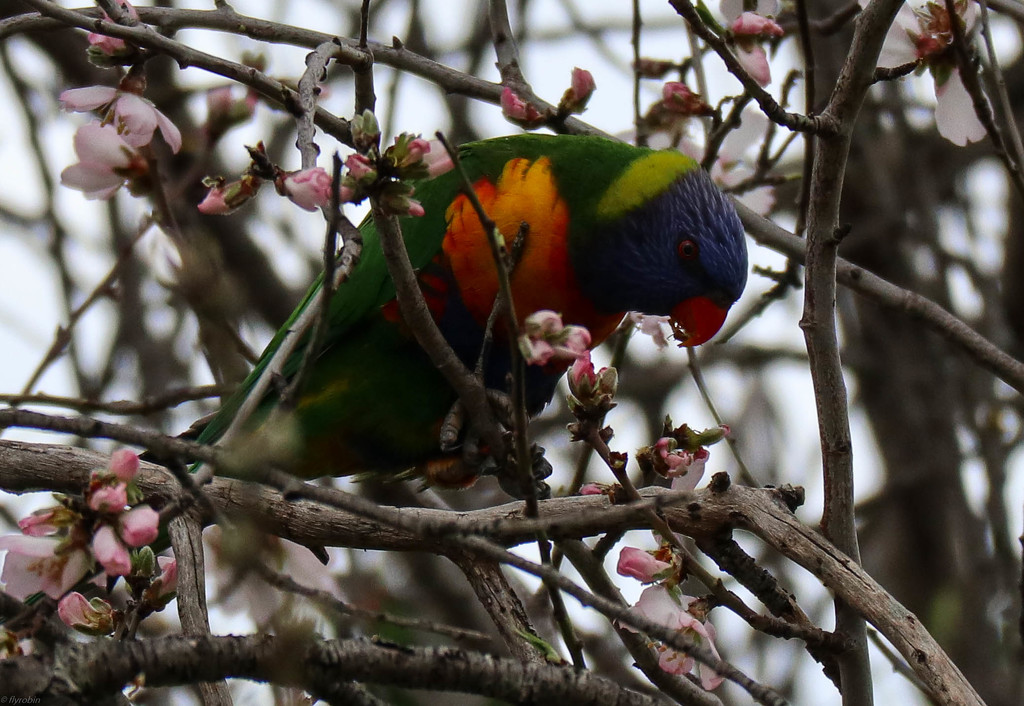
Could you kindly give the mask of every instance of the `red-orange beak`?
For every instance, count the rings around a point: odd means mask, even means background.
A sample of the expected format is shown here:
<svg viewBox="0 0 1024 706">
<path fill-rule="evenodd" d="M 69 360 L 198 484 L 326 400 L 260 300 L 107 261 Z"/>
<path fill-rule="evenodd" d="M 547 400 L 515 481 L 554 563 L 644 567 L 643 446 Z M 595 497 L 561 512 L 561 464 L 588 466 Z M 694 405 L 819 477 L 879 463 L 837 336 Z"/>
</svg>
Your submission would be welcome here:
<svg viewBox="0 0 1024 706">
<path fill-rule="evenodd" d="M 676 337 L 681 346 L 690 347 L 703 344 L 715 335 L 721 328 L 726 318 L 728 311 L 728 307 L 724 308 L 706 297 L 699 296 L 685 300 L 674 308 L 671 313 L 673 328 L 676 332 Z"/>
</svg>

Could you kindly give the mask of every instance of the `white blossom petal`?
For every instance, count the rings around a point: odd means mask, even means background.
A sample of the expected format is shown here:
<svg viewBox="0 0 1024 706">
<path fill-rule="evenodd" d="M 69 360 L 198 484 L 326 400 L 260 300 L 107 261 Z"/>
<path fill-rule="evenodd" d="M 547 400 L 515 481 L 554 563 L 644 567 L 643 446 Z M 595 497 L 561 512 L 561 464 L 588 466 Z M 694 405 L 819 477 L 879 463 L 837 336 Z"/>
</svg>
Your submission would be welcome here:
<svg viewBox="0 0 1024 706">
<path fill-rule="evenodd" d="M 935 89 L 937 102 L 935 114 L 936 123 L 939 133 L 946 139 L 960 146 L 983 139 L 986 134 L 985 128 L 977 118 L 972 99 L 963 84 L 958 71 L 953 71 L 947 80 L 940 86 L 936 85 Z"/>
</svg>

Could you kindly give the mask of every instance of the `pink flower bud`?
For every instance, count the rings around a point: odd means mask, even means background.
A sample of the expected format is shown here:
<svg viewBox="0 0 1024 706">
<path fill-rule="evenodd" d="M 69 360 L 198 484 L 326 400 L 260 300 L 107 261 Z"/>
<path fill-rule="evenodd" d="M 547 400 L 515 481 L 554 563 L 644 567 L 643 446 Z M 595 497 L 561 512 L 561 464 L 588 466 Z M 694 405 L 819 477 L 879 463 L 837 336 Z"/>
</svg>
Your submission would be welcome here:
<svg viewBox="0 0 1024 706">
<path fill-rule="evenodd" d="M 666 82 L 662 89 L 663 103 L 666 109 L 672 113 L 685 116 L 700 115 L 706 115 L 713 113 L 713 109 L 696 93 L 683 83 L 679 82 Z"/>
<path fill-rule="evenodd" d="M 585 105 L 596 88 L 596 83 L 592 75 L 589 71 L 575 67 L 572 72 L 571 85 L 571 91 L 576 102 L 581 106 Z"/>
<path fill-rule="evenodd" d="M 586 355 L 580 356 L 573 364 L 570 369 L 568 379 L 571 390 L 582 390 L 584 389 L 593 390 L 596 386 L 598 378 L 589 352 L 589 350 Z"/>
<path fill-rule="evenodd" d="M 567 352 L 573 355 L 574 359 L 578 359 L 585 354 L 589 354 L 589 347 L 591 343 L 591 337 L 589 332 L 585 327 L 570 325 L 563 330 L 563 345 Z"/>
<path fill-rule="evenodd" d="M 562 320 L 561 315 L 556 312 L 549 310 L 540 310 L 528 315 L 524 321 L 524 332 L 528 335 L 534 337 L 545 337 L 559 333 L 564 327 Z"/>
<path fill-rule="evenodd" d="M 93 489 L 88 495 L 88 506 L 96 512 L 113 513 L 120 513 L 127 504 L 127 485 L 123 482 L 119 482 L 113 485 L 103 485 Z"/>
<path fill-rule="evenodd" d="M 139 547 L 149 544 L 155 540 L 159 533 L 159 514 L 147 505 L 139 505 L 120 515 L 118 519 L 118 527 L 120 535 L 126 544 L 133 547 Z"/>
<path fill-rule="evenodd" d="M 211 187 L 204 199 L 198 204 L 197 209 L 202 213 L 208 215 L 226 215 L 236 210 L 228 204 L 226 199 L 224 187 Z"/>
<path fill-rule="evenodd" d="M 409 199 L 409 204 L 407 212 L 409 216 L 417 217 L 421 217 L 425 214 L 425 210 L 422 205 L 419 201 L 413 199 Z"/>
<path fill-rule="evenodd" d="M 372 162 L 363 154 L 355 153 L 346 158 L 345 165 L 350 176 L 357 181 L 371 174 L 376 174 L 376 169 Z"/>
<path fill-rule="evenodd" d="M 92 551 L 95 558 L 103 567 L 106 573 L 111 576 L 125 576 L 131 573 L 131 564 L 129 552 L 118 538 L 113 528 L 109 525 L 104 524 L 96 531 L 91 544 Z"/>
<path fill-rule="evenodd" d="M 58 615 L 65 624 L 74 629 L 89 635 L 104 635 L 109 634 L 114 630 L 112 605 L 100 598 L 87 599 L 81 593 L 73 592 L 58 601 Z"/>
<path fill-rule="evenodd" d="M 590 72 L 579 68 L 573 68 L 570 88 L 564 92 L 558 106 L 558 114 L 563 116 L 573 113 L 582 113 L 595 89 L 595 82 Z"/>
<path fill-rule="evenodd" d="M 752 43 L 736 43 L 736 58 L 744 69 L 760 86 L 765 87 L 771 83 L 771 72 L 765 51 L 760 45 Z"/>
<path fill-rule="evenodd" d="M 768 18 L 752 12 L 744 12 L 731 24 L 729 29 L 736 35 L 752 37 L 780 37 L 784 35 L 784 30 L 775 22 Z"/>
<path fill-rule="evenodd" d="M 665 572 L 672 568 L 671 564 L 657 559 L 650 553 L 633 547 L 622 547 L 616 569 L 620 575 L 633 577 L 644 583 L 650 583 L 656 580 Z"/>
<path fill-rule="evenodd" d="M 331 177 L 322 167 L 315 167 L 290 173 L 275 183 L 279 192 L 300 207 L 308 211 L 312 211 L 329 206 L 332 181 Z"/>
<path fill-rule="evenodd" d="M 164 598 L 176 592 L 177 578 L 177 566 L 175 558 L 162 556 L 156 558 L 162 573 L 154 580 L 154 585 L 158 585 L 157 598 Z"/>
<path fill-rule="evenodd" d="M 112 454 L 109 469 L 114 476 L 123 481 L 127 482 L 133 480 L 137 474 L 139 467 L 139 457 L 132 451 L 125 449 L 121 449 L 116 451 Z"/>
<path fill-rule="evenodd" d="M 537 109 L 523 100 L 509 88 L 505 87 L 501 95 L 500 104 L 503 113 L 509 120 L 527 126 L 534 126 L 543 121 L 543 117 Z"/>
<path fill-rule="evenodd" d="M 579 494 L 584 496 L 593 495 L 603 495 L 608 493 L 608 487 L 606 484 L 594 483 L 590 483 L 582 486 L 579 491 Z"/>
<path fill-rule="evenodd" d="M 237 181 L 227 182 L 220 178 L 206 178 L 203 183 L 211 189 L 197 207 L 200 212 L 209 215 L 225 215 L 233 212 L 254 197 L 264 181 L 255 175 L 247 174 Z"/>
<path fill-rule="evenodd" d="M 509 88 L 505 87 L 501 96 L 500 102 L 503 113 L 509 118 L 516 120 L 521 120 L 526 118 L 527 110 L 527 104 Z"/>
<path fill-rule="evenodd" d="M 34 537 L 40 537 L 50 535 L 56 533 L 61 527 L 54 522 L 57 508 L 47 508 L 49 509 L 39 510 L 34 512 L 29 516 L 18 521 L 18 525 L 23 534 Z"/>
<path fill-rule="evenodd" d="M 435 177 L 454 169 L 454 164 L 448 152 L 438 140 L 432 140 L 429 144 L 430 149 L 423 157 L 423 161 L 427 168 L 429 177 Z"/>
<path fill-rule="evenodd" d="M 420 137 L 410 141 L 407 146 L 408 153 L 407 158 L 408 163 L 422 160 L 424 156 L 432 151 L 432 144 L 427 140 Z"/>
</svg>

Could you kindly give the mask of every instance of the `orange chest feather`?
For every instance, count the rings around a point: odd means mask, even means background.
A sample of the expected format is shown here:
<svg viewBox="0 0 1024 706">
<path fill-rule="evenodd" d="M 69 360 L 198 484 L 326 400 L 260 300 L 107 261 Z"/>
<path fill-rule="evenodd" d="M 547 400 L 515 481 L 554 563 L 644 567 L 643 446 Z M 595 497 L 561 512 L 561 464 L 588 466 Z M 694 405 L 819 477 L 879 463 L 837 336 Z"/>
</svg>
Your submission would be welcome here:
<svg viewBox="0 0 1024 706">
<path fill-rule="evenodd" d="M 623 314 L 599 313 L 581 293 L 570 264 L 568 250 L 569 208 L 560 195 L 547 157 L 532 161 L 518 157 L 507 163 L 496 183 L 482 178 L 473 186 L 486 213 L 496 224 L 510 246 L 518 233 L 525 233 L 519 259 L 512 273 L 511 284 L 516 311 L 520 324 L 530 314 L 543 308 L 561 312 L 564 322 L 587 326 L 596 345 L 614 329 Z M 498 290 L 497 272 L 484 229 L 476 212 L 468 198 L 460 193 L 446 211 L 447 229 L 443 242 L 443 249 L 465 304 L 478 323 L 484 325 L 492 309 Z"/>
</svg>

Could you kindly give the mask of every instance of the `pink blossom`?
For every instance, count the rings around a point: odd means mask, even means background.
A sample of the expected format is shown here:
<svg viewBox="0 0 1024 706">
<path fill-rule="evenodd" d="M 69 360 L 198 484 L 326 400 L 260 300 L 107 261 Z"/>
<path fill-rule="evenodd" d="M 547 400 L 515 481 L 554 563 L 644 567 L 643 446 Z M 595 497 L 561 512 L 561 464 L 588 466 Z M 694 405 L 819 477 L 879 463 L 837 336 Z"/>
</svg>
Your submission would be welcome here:
<svg viewBox="0 0 1024 706">
<path fill-rule="evenodd" d="M 756 43 L 750 42 L 738 42 L 735 47 L 736 58 L 747 73 L 763 88 L 771 83 L 770 67 L 763 47 Z"/>
<path fill-rule="evenodd" d="M 623 547 L 620 552 L 616 570 L 621 575 L 635 578 L 643 583 L 651 583 L 659 578 L 673 566 L 669 563 L 658 560 L 649 552 L 631 547 Z"/>
<path fill-rule="evenodd" d="M 606 484 L 596 483 L 590 483 L 582 486 L 579 491 L 579 494 L 584 496 L 591 495 L 604 495 L 608 493 L 609 488 Z"/>
<path fill-rule="evenodd" d="M 97 109 L 113 102 L 118 92 L 116 88 L 105 86 L 93 86 L 74 89 L 68 89 L 62 92 L 59 97 L 62 109 L 71 112 L 85 112 Z"/>
<path fill-rule="evenodd" d="M 585 350 L 577 358 L 569 370 L 568 382 L 571 395 L 569 400 L 571 406 L 577 402 L 589 406 L 605 407 L 609 409 L 617 388 L 617 370 L 612 367 L 603 367 L 596 372 L 591 359 L 590 350 Z"/>
<path fill-rule="evenodd" d="M 84 550 L 65 548 L 57 538 L 12 535 L 0 538 L 0 550 L 7 550 L 3 571 L 0 577 L 5 584 L 5 592 L 21 600 L 37 592 L 43 592 L 54 598 L 59 598 L 85 575 L 92 563 L 89 555 Z"/>
<path fill-rule="evenodd" d="M 127 45 L 122 39 L 100 34 L 90 32 L 87 37 L 90 48 L 108 56 L 116 56 L 124 53 Z M 139 18 L 137 11 L 127 0 L 120 0 L 119 4 L 126 13 L 133 19 L 138 20 Z M 105 11 L 102 17 L 108 21 L 112 21 Z"/>
<path fill-rule="evenodd" d="M 158 127 L 165 141 L 174 153 L 178 152 L 182 143 L 180 131 L 172 122 L 149 101 L 131 93 L 121 93 L 114 105 L 114 111 L 119 127 L 127 142 L 133 146 L 140 147 L 150 143 Z"/>
<path fill-rule="evenodd" d="M 592 75 L 589 71 L 575 67 L 572 72 L 570 87 L 564 92 L 559 103 L 558 110 L 559 115 L 566 115 L 572 113 L 580 113 L 584 111 L 596 87 L 596 84 Z"/>
<path fill-rule="evenodd" d="M 82 191 L 87 199 L 109 199 L 124 184 L 131 171 L 145 168 L 145 163 L 132 146 L 125 142 L 113 126 L 93 122 L 79 128 L 74 137 L 74 147 L 80 161 L 64 169 L 61 174 L 61 181 L 65 186 Z"/>
<path fill-rule="evenodd" d="M 598 380 L 589 350 L 586 354 L 578 357 L 569 370 L 568 381 L 571 389 L 579 389 L 585 386 L 592 390 L 596 385 Z"/>
<path fill-rule="evenodd" d="M 587 102 L 596 88 L 596 83 L 591 72 L 574 66 L 571 77 L 571 84 L 570 88 L 574 99 L 578 104 L 583 105 Z"/>
<path fill-rule="evenodd" d="M 500 100 L 500 105 L 503 113 L 506 117 L 514 122 L 531 126 L 538 124 L 543 121 L 543 117 L 540 113 L 533 105 L 528 103 L 521 98 L 509 88 L 504 87 Z"/>
<path fill-rule="evenodd" d="M 197 209 L 202 213 L 209 215 L 226 215 L 232 213 L 236 208 L 228 205 L 225 194 L 226 188 L 220 185 L 219 187 L 211 187 L 202 201 L 198 204 Z"/>
<path fill-rule="evenodd" d="M 679 594 L 678 589 L 668 589 L 661 585 L 655 585 L 644 590 L 635 606 L 631 610 L 655 622 L 682 633 L 697 644 L 707 647 L 716 657 L 721 658 L 714 643 L 715 635 L 714 627 L 708 622 L 703 623 L 686 611 L 695 598 Z M 693 670 L 695 662 L 693 658 L 662 645 L 659 666 L 666 672 L 677 674 L 686 674 Z M 698 670 L 702 686 L 707 690 L 716 689 L 724 679 L 709 667 L 700 662 Z"/>
<path fill-rule="evenodd" d="M 315 211 L 319 208 L 326 208 L 330 203 L 332 180 L 331 176 L 322 167 L 315 167 L 286 174 L 283 180 L 278 179 L 278 191 L 304 210 Z"/>
<path fill-rule="evenodd" d="M 109 56 L 115 56 L 125 51 L 127 47 L 126 43 L 123 39 L 95 33 L 90 33 L 86 36 L 90 46 L 90 49 L 94 49 L 102 54 Z"/>
<path fill-rule="evenodd" d="M 346 158 L 345 163 L 349 175 L 357 181 L 369 175 L 376 175 L 376 169 L 373 163 L 366 156 L 359 153 L 354 153 Z"/>
<path fill-rule="evenodd" d="M 120 515 L 118 519 L 119 534 L 126 544 L 133 547 L 139 547 L 149 544 L 155 540 L 159 533 L 159 514 L 147 505 L 139 505 Z"/>
<path fill-rule="evenodd" d="M 209 215 L 225 215 L 233 212 L 256 195 L 263 182 L 262 178 L 249 174 L 245 174 L 238 181 L 226 182 L 221 178 L 210 178 L 204 179 L 203 183 L 209 187 L 208 193 L 197 207 L 200 212 Z"/>
<path fill-rule="evenodd" d="M 172 122 L 149 101 L 136 94 L 104 86 L 95 86 L 82 88 L 65 90 L 60 96 L 62 107 L 66 110 L 77 112 L 91 111 L 109 104 L 113 114 L 113 122 L 118 132 L 127 144 L 136 148 L 148 145 L 152 140 L 155 131 L 159 129 L 165 141 L 174 153 L 178 152 L 182 143 L 180 131 Z"/>
<path fill-rule="evenodd" d="M 408 154 L 406 160 L 410 163 L 421 161 L 425 155 L 431 152 L 432 146 L 431 142 L 421 137 L 410 140 L 407 146 Z"/>
<path fill-rule="evenodd" d="M 95 635 L 105 635 L 111 633 L 114 628 L 112 606 L 106 601 L 98 597 L 90 600 L 78 592 L 71 592 L 58 602 L 58 615 L 63 622 L 70 627 L 86 634 Z"/>
<path fill-rule="evenodd" d="M 138 473 L 139 465 L 139 459 L 138 455 L 127 449 L 119 449 L 112 454 L 109 469 L 111 473 L 119 479 L 126 482 L 133 480 Z"/>
<path fill-rule="evenodd" d="M 678 120 L 678 116 L 697 116 L 713 114 L 714 109 L 703 100 L 700 95 L 694 92 L 684 83 L 675 81 L 665 82 L 662 88 L 662 100 L 660 106 L 656 104 L 655 109 L 660 107 L 669 113 L 664 119 Z"/>
<path fill-rule="evenodd" d="M 127 504 L 127 486 L 123 481 L 112 485 L 103 485 L 92 489 L 88 496 L 88 504 L 91 509 L 97 512 L 112 513 L 120 513 Z"/>
<path fill-rule="evenodd" d="M 744 12 L 731 23 L 730 28 L 734 35 L 740 35 L 752 37 L 780 37 L 784 35 L 784 31 L 777 23 L 770 19 L 754 12 Z"/>
<path fill-rule="evenodd" d="M 113 528 L 109 525 L 102 525 L 96 532 L 93 538 L 91 546 L 94 557 L 103 567 L 106 573 L 111 576 L 125 576 L 131 573 L 131 562 L 128 550 L 117 536 Z"/>
<path fill-rule="evenodd" d="M 560 315 L 553 311 L 542 310 L 529 315 L 524 321 L 522 334 L 519 341 L 521 353 L 528 364 L 539 365 L 546 365 L 550 363 L 566 363 L 577 360 L 587 354 L 591 341 L 589 331 L 583 327 L 571 325 L 564 326 Z"/>
<path fill-rule="evenodd" d="M 549 310 L 539 310 L 529 315 L 524 322 L 524 327 L 530 335 L 543 336 L 548 336 L 556 334 L 562 330 L 564 326 L 561 315 L 556 312 Z"/>
<path fill-rule="evenodd" d="M 671 320 L 669 316 L 646 315 L 635 312 L 631 312 L 629 315 L 630 320 L 637 324 L 640 333 L 651 337 L 653 341 L 658 348 L 665 348 L 668 343 L 666 332 L 666 327 L 670 325 Z"/>
<path fill-rule="evenodd" d="M 425 210 L 420 201 L 409 198 L 408 205 L 407 215 L 414 217 L 421 217 L 425 214 Z"/>
<path fill-rule="evenodd" d="M 438 139 L 429 141 L 430 150 L 423 156 L 423 161 L 428 170 L 428 176 L 435 177 L 445 173 L 454 169 L 454 164 L 448 152 Z"/>
<path fill-rule="evenodd" d="M 692 452 L 685 449 L 676 449 L 676 441 L 670 437 L 662 437 L 654 444 L 654 449 L 662 461 L 664 469 L 663 474 L 667 477 L 673 479 L 671 486 L 673 490 L 693 490 L 702 478 L 709 455 L 706 449 L 700 448 Z"/>
<path fill-rule="evenodd" d="M 157 561 L 162 573 L 154 580 L 154 586 L 158 586 L 157 598 L 164 598 L 176 592 L 177 578 L 177 567 L 176 560 L 172 557 L 159 556 Z"/>
</svg>

